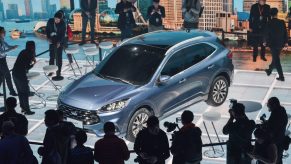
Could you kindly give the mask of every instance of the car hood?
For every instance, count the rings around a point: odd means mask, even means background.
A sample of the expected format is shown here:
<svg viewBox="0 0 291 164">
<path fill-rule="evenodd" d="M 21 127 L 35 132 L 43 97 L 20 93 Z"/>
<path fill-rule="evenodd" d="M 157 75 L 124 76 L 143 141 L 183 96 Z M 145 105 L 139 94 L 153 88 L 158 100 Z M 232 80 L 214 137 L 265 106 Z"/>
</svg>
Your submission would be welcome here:
<svg viewBox="0 0 291 164">
<path fill-rule="evenodd" d="M 103 106 L 114 101 L 117 101 L 123 98 L 130 98 L 125 96 L 132 92 L 137 86 L 117 82 L 101 78 L 97 76 L 92 73 L 90 73 L 85 76 L 74 82 L 62 93 L 61 100 L 65 104 L 79 108 L 91 110 L 102 107 Z"/>
</svg>

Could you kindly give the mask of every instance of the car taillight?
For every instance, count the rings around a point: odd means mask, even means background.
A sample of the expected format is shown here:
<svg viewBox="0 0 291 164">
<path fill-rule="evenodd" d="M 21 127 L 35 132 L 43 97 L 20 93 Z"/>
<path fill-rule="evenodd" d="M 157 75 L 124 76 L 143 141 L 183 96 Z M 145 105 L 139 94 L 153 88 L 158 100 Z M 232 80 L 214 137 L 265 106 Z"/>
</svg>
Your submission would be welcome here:
<svg viewBox="0 0 291 164">
<path fill-rule="evenodd" d="M 233 58 L 233 53 L 230 51 L 227 55 L 228 58 L 231 59 Z"/>
</svg>

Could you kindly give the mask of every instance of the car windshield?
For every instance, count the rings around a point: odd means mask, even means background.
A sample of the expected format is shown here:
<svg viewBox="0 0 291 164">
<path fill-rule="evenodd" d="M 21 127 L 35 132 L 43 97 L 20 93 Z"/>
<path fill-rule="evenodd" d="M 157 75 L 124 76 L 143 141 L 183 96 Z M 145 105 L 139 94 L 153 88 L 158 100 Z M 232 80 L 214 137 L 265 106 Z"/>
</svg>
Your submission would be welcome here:
<svg viewBox="0 0 291 164">
<path fill-rule="evenodd" d="M 130 84 L 135 85 L 143 85 L 149 82 L 157 69 L 164 58 L 167 50 L 154 46 L 146 45 L 133 44 L 129 45 L 125 45 L 120 47 L 101 63 L 100 66 L 96 67 L 95 74 L 99 77 L 116 81 Z"/>
</svg>

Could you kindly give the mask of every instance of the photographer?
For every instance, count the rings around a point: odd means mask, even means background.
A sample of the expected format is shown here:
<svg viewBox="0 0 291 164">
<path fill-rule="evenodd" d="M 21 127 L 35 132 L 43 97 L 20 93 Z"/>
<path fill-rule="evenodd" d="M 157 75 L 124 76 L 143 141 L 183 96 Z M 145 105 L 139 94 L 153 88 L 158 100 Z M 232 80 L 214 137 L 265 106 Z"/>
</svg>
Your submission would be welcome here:
<svg viewBox="0 0 291 164">
<path fill-rule="evenodd" d="M 251 159 L 246 153 L 250 151 L 251 147 L 251 142 L 252 134 L 255 128 L 255 123 L 253 120 L 249 120 L 245 113 L 245 107 L 242 103 L 237 103 L 235 99 L 232 103 L 230 111 L 229 109 L 230 117 L 227 123 L 224 127 L 223 130 L 223 134 L 228 135 L 229 135 L 229 139 L 227 143 L 227 164 L 251 164 Z"/>
<path fill-rule="evenodd" d="M 187 110 L 183 112 L 181 117 L 183 126 L 175 135 L 173 139 L 172 147 L 171 148 L 171 152 L 173 155 L 173 164 L 199 164 L 202 159 L 202 144 L 201 135 L 202 133 L 200 128 L 195 126 L 196 125 L 191 122 L 194 120 L 194 116 L 192 112 Z"/>
<path fill-rule="evenodd" d="M 140 164 L 165 164 L 165 160 L 170 156 L 168 139 L 166 133 L 159 128 L 159 121 L 157 117 L 153 116 L 151 116 L 147 121 L 147 128 L 146 128 L 139 132 L 135 141 L 134 145 L 134 149 L 136 153 L 137 153 L 139 157 L 138 160 Z"/>
<path fill-rule="evenodd" d="M 46 27 L 47 37 L 49 41 L 50 45 L 49 44 L 50 54 L 50 58 L 49 63 L 50 65 L 54 65 L 56 59 L 56 64 L 58 67 L 57 75 L 55 77 L 51 78 L 56 81 L 63 80 L 63 77 L 61 76 L 62 62 L 62 56 L 63 46 L 65 39 L 66 25 L 64 21 L 63 20 L 63 15 L 61 12 L 57 12 L 54 16 L 54 18 L 49 19 Z M 50 73 L 49 75 L 51 76 L 52 74 Z"/>
<path fill-rule="evenodd" d="M 277 152 L 278 156 L 277 161 L 278 164 L 282 164 L 282 160 L 284 148 L 285 147 L 284 143 L 286 127 L 288 122 L 288 117 L 286 111 L 284 107 L 280 105 L 280 102 L 278 98 L 277 97 L 273 97 L 269 99 L 267 105 L 271 114 L 267 122 L 266 123 L 266 127 L 269 133 L 271 134 L 272 140 L 276 145 L 277 147 Z"/>
<path fill-rule="evenodd" d="M 184 21 L 183 23 L 183 27 L 186 29 L 197 29 L 199 25 L 199 20 L 201 9 L 201 4 L 200 0 L 183 0 L 182 3 L 182 16 Z"/>
</svg>

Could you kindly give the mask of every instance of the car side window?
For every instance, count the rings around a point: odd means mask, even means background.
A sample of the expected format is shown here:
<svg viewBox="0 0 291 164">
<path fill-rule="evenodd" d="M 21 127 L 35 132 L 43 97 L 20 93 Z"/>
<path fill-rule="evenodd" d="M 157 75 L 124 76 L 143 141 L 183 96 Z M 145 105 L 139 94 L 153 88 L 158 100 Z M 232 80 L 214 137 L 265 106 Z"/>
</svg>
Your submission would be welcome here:
<svg viewBox="0 0 291 164">
<path fill-rule="evenodd" d="M 215 50 L 215 48 L 207 44 L 203 43 L 199 44 L 197 44 L 183 49 L 175 53 L 169 60 L 164 67 L 162 71 L 161 75 L 173 76 L 187 69 L 203 60 L 213 53 Z"/>
</svg>

